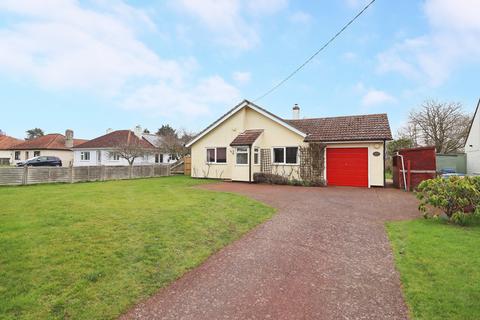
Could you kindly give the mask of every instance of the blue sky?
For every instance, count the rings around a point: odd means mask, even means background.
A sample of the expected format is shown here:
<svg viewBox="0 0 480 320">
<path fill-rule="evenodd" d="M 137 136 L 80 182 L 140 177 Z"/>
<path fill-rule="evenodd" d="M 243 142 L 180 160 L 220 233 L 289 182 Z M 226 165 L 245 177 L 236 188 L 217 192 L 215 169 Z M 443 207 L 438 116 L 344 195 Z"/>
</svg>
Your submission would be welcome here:
<svg viewBox="0 0 480 320">
<path fill-rule="evenodd" d="M 216 1 L 212 0 L 141 1 L 99 0 L 86 1 L 60 0 L 1 0 L 0 5 L 0 129 L 13 136 L 23 138 L 27 129 L 39 127 L 48 133 L 73 129 L 77 138 L 93 138 L 104 133 L 107 128 L 121 129 L 132 128 L 138 124 L 153 131 L 165 123 L 194 132 L 201 129 L 244 98 L 255 99 L 284 77 L 314 52 L 348 20 L 366 4 L 363 0 L 321 0 L 317 1 L 251 0 Z M 258 104 L 283 117 L 290 117 L 292 104 L 299 103 L 302 117 L 314 117 L 387 112 L 394 132 L 405 122 L 409 111 L 429 98 L 463 103 L 466 111 L 473 112 L 480 95 L 478 81 L 480 68 L 480 3 L 476 0 L 450 0 L 401 1 L 377 0 L 373 6 L 339 38 L 292 79 Z"/>
</svg>

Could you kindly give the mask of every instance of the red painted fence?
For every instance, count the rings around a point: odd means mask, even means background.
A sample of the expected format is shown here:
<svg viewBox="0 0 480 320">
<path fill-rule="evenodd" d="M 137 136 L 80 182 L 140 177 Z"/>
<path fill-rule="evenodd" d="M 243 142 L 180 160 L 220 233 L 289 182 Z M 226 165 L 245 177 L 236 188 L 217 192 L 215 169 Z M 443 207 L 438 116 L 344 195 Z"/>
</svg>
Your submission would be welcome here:
<svg viewBox="0 0 480 320">
<path fill-rule="evenodd" d="M 407 190 L 413 190 L 424 180 L 431 179 L 436 176 L 436 158 L 435 147 L 418 147 L 420 148 L 402 149 L 398 150 L 399 156 L 393 156 L 393 184 L 398 188 L 405 188 L 403 173 L 404 171 L 407 188 Z M 403 159 L 404 169 L 402 166 L 402 155 Z"/>
</svg>

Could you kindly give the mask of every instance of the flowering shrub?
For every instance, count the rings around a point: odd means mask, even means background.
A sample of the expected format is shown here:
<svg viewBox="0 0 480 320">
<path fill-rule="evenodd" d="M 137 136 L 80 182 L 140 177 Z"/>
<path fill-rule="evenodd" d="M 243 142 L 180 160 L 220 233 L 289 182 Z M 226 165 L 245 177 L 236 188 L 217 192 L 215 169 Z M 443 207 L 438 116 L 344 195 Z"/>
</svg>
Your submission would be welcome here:
<svg viewBox="0 0 480 320">
<path fill-rule="evenodd" d="M 425 217 L 437 217 L 439 213 L 432 210 L 432 207 L 441 210 L 452 222 L 463 225 L 468 221 L 468 216 L 475 215 L 480 210 L 480 177 L 458 177 L 455 176 L 447 178 L 437 178 L 423 181 L 417 188 L 416 195 L 420 201 L 419 210 L 423 212 Z"/>
</svg>

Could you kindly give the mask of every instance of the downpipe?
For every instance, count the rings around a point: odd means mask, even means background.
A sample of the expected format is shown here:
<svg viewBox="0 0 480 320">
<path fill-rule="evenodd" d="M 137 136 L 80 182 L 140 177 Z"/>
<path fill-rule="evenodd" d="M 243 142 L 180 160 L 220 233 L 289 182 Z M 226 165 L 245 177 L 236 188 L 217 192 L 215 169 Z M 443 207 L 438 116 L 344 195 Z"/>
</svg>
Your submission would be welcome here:
<svg viewBox="0 0 480 320">
<path fill-rule="evenodd" d="M 404 191 L 407 191 L 406 177 L 405 172 L 405 168 L 404 159 L 403 155 L 399 154 L 399 153 L 397 150 L 396 156 L 400 157 L 401 159 L 402 165 L 402 169 L 404 184 Z"/>
</svg>

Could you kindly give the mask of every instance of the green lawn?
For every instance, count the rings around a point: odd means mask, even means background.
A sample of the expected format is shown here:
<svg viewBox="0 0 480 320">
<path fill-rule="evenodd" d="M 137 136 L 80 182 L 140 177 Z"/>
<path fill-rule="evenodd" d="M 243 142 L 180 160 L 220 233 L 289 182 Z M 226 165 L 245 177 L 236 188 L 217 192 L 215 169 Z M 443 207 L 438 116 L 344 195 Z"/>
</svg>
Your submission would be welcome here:
<svg viewBox="0 0 480 320">
<path fill-rule="evenodd" d="M 389 223 L 387 227 L 388 233 L 392 243 L 398 270 L 400 271 L 404 294 L 413 319 L 480 319 L 480 226 L 464 227 L 449 225 L 440 221 L 422 220 Z"/>
<path fill-rule="evenodd" d="M 256 225 L 270 218 L 275 210 L 258 202 L 239 195 L 206 191 L 190 187 L 207 182 L 208 181 L 177 177 L 74 184 L 65 184 L 0 188 L 0 319 L 110 319 L 115 318 L 139 300 L 151 294 L 199 264 L 214 252 L 236 239 Z"/>
</svg>

